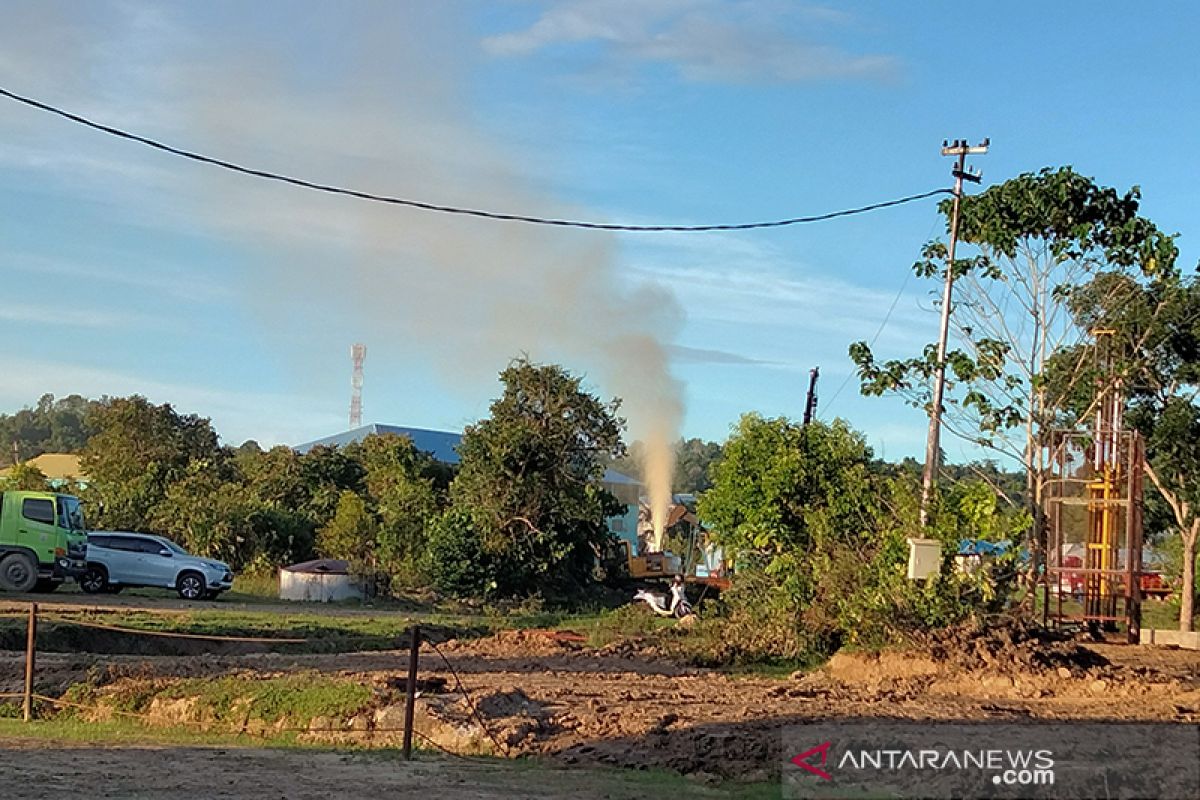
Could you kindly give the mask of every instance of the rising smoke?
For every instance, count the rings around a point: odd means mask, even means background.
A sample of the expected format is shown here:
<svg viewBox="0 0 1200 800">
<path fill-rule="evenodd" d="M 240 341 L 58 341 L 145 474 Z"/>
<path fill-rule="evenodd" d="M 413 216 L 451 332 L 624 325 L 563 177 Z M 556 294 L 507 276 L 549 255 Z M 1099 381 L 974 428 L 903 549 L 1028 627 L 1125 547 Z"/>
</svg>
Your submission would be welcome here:
<svg viewBox="0 0 1200 800">
<path fill-rule="evenodd" d="M 537 148 L 570 127 L 557 125 L 538 99 L 525 108 L 507 108 L 475 95 L 491 67 L 456 5 L 418 2 L 340 5 L 320 3 L 205 4 L 184 15 L 173 7 L 96 6 L 82 19 L 73 3 L 27 5 L 19 31 L 0 32 L 0 63 L 31 79 L 25 88 L 104 119 L 114 119 L 171 141 L 247 164 L 384 193 L 468 206 L 551 216 L 597 217 L 596 211 L 563 203 L 551 185 L 570 171 L 553 167 Z M 326 196 L 177 162 L 45 122 L 53 134 L 120 164 L 146 165 L 146 174 L 126 170 L 118 182 L 98 173 L 98 191 L 120 196 L 159 226 L 201 231 L 246 257 L 244 296 L 297 375 L 346 375 L 345 345 L 359 339 L 371 345 L 374 367 L 423 359 L 439 367 L 449 386 L 469 397 L 486 396 L 500 367 L 521 353 L 583 373 L 601 393 L 622 397 L 630 436 L 646 443 L 645 478 L 659 535 L 669 502 L 673 454 L 682 412 L 680 385 L 672 378 L 665 344 L 673 339 L 683 318 L 671 293 L 661 286 L 626 283 L 618 267 L 619 240 L 609 232 L 553 229 L 446 216 Z M 493 131 L 508 129 L 504 147 Z"/>
<path fill-rule="evenodd" d="M 621 397 L 631 437 L 645 442 L 644 474 L 656 532 L 653 547 L 660 550 L 682 408 L 680 385 L 671 376 L 666 347 L 683 319 L 670 291 L 656 285 L 627 285 L 618 270 L 618 238 L 607 232 L 556 229 L 443 216 L 253 185 L 240 178 L 205 174 L 208 222 L 266 248 L 267 314 L 277 320 L 280 301 L 343 316 L 376 353 L 430 359 L 460 391 L 479 392 L 508 360 L 521 353 L 584 373 L 601 392 Z M 381 6 L 360 19 L 346 46 L 335 32 L 319 42 L 328 59 L 348 65 L 325 91 L 297 89 L 298 53 L 283 46 L 275 53 L 260 50 L 234 74 L 219 75 L 207 65 L 187 107 L 215 150 L 244 149 L 246 137 L 260 144 L 259 155 L 311 174 L 380 191 L 469 206 L 551 216 L 595 216 L 595 212 L 565 204 L 541 185 L 551 176 L 536 155 L 502 147 L 476 118 L 475 104 L 468 99 L 467 58 L 477 45 L 457 36 L 453 21 L 417 5 L 404 12 Z M 554 138 L 549 119 L 536 138 Z M 341 354 L 344 341 L 323 343 Z"/>
</svg>

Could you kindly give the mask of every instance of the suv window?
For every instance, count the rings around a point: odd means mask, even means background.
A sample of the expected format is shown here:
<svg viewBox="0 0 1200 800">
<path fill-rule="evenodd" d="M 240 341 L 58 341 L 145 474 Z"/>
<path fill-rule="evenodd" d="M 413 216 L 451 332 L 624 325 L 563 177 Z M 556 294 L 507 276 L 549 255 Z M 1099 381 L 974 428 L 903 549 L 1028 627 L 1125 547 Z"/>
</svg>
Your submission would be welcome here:
<svg viewBox="0 0 1200 800">
<path fill-rule="evenodd" d="M 144 553 L 157 555 L 165 548 L 164 545 L 157 541 L 149 539 L 140 539 L 136 541 L 141 552 Z"/>
<path fill-rule="evenodd" d="M 54 524 L 54 509 L 53 502 L 48 499 L 27 498 L 23 500 L 22 509 L 22 516 L 27 519 L 33 521 L 48 524 Z"/>
<path fill-rule="evenodd" d="M 111 537 L 94 535 L 88 535 L 88 545 L 103 548 L 112 548 L 112 541 Z"/>
<path fill-rule="evenodd" d="M 128 552 L 141 552 L 138 540 L 131 537 L 113 536 L 109 538 L 107 546 L 111 549 Z"/>
</svg>

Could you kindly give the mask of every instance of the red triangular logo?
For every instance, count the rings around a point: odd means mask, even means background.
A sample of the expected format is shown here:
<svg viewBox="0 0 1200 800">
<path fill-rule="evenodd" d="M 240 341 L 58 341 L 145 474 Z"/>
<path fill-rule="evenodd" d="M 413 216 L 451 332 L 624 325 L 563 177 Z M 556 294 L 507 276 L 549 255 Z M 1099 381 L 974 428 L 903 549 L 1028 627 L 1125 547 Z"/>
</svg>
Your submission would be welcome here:
<svg viewBox="0 0 1200 800">
<path fill-rule="evenodd" d="M 795 765 L 825 780 L 831 780 L 833 776 L 819 767 L 823 767 L 827 764 L 828 754 L 831 743 L 827 741 L 793 757 L 790 761 Z M 819 754 L 819 766 L 808 762 L 808 759 Z"/>
</svg>

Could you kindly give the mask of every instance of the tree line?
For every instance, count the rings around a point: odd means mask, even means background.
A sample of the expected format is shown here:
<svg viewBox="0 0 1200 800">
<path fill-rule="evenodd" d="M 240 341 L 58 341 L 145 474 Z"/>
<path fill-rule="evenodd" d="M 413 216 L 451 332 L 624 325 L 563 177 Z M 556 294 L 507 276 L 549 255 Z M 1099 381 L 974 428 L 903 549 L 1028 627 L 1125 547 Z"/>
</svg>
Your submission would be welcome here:
<svg viewBox="0 0 1200 800">
<path fill-rule="evenodd" d="M 959 282 L 951 319 L 957 333 L 948 357 L 947 430 L 1022 467 L 1016 474 L 989 462 L 945 468 L 929 527 L 918 524 L 917 463 L 881 463 L 849 425 L 743 416 L 724 444 L 684 441 L 677 489 L 700 493 L 699 516 L 739 569 L 734 588 L 724 600 L 731 647 L 840 640 L 947 623 L 1003 602 L 1017 585 L 1012 561 L 970 575 L 954 571 L 950 556 L 959 537 L 1016 541 L 1040 563 L 1046 547 L 1045 492 L 1053 476 L 1047 448 L 1056 429 L 1087 429 L 1103 389 L 1117 389 L 1127 422 L 1144 436 L 1147 448 L 1147 532 L 1162 532 L 1180 555 L 1181 625 L 1191 625 L 1200 498 L 1200 288 L 1178 265 L 1175 242 L 1138 213 L 1138 190 L 1118 193 L 1066 168 L 1020 176 L 962 201 L 960 235 L 967 256 L 947 265 L 945 244 L 930 242 L 914 267 L 919 275 L 939 279 L 953 269 Z M 504 389 L 485 418 L 465 431 L 453 472 L 399 437 L 376 437 L 341 449 L 317 448 L 301 456 L 288 448 L 222 447 L 208 420 L 136 398 L 45 398 L 34 408 L 0 420 L 0 440 L 33 450 L 80 448 L 90 483 L 82 492 L 98 525 L 160 531 L 201 552 L 254 570 L 317 554 L 348 558 L 362 573 L 381 574 L 400 584 L 430 584 L 457 594 L 484 596 L 561 595 L 591 588 L 606 577 L 607 517 L 619 509 L 599 481 L 609 463 L 635 472 L 639 448 L 625 446 L 619 399 L 601 400 L 564 368 L 517 359 L 500 374 Z M 882 361 L 861 341 L 850 348 L 865 395 L 898 394 L 928 411 L 937 349 Z M 904 580 L 906 537 L 939 538 L 947 555 L 937 579 L 918 583 Z M 1093 332 L 1099 328 L 1113 344 L 1103 368 Z"/>
</svg>

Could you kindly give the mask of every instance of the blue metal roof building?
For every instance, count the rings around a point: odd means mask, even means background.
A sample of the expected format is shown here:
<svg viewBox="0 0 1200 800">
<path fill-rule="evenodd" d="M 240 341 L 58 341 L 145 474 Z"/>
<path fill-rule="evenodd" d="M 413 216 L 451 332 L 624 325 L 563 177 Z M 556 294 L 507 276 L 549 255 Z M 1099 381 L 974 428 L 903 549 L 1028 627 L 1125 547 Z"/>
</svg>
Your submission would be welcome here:
<svg viewBox="0 0 1200 800">
<path fill-rule="evenodd" d="M 374 423 L 295 446 L 293 449 L 302 454 L 318 446 L 339 447 L 361 441 L 371 435 L 395 434 L 409 438 L 418 450 L 429 453 L 437 460 L 447 464 L 458 464 L 460 459 L 456 449 L 461 439 L 461 434 L 448 432 Z"/>
<path fill-rule="evenodd" d="M 292 448 L 302 455 L 317 446 L 340 447 L 361 441 L 371 435 L 393 434 L 408 437 L 418 450 L 429 453 L 437 460 L 447 464 L 456 465 L 461 461 L 456 448 L 461 441 L 462 435 L 458 433 L 373 423 L 298 445 Z M 637 480 L 611 469 L 606 469 L 602 482 L 612 487 L 625 486 L 636 491 L 642 486 Z"/>
</svg>

